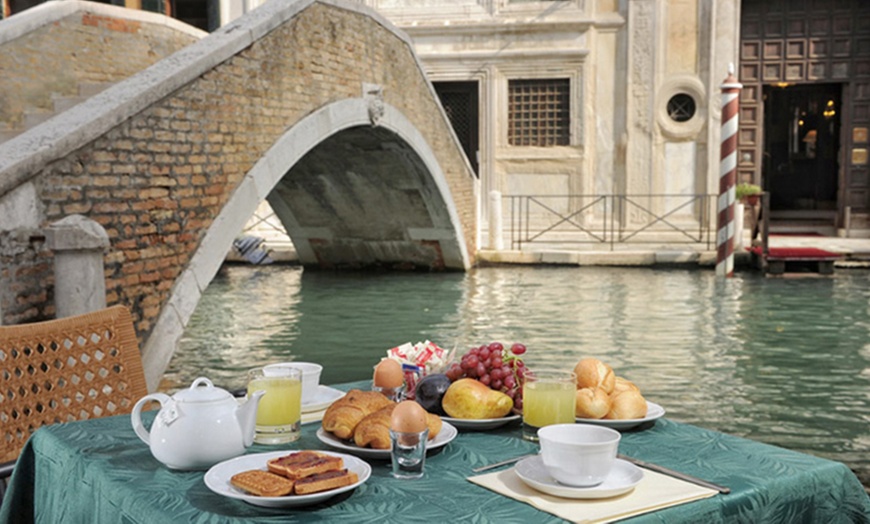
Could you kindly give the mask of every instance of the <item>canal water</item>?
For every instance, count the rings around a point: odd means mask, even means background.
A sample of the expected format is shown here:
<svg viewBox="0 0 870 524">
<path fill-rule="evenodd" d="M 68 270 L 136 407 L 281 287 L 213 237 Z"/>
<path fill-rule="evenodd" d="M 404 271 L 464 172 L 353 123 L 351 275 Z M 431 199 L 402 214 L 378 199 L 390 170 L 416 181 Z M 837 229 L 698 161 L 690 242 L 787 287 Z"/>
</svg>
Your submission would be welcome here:
<svg viewBox="0 0 870 524">
<path fill-rule="evenodd" d="M 638 268 L 514 267 L 480 268 L 468 273 L 340 273 L 308 271 L 292 266 L 225 266 L 205 292 L 160 388 L 169 392 L 188 385 L 201 374 L 228 388 L 243 387 L 245 369 L 287 359 L 323 363 L 323 384 L 371 378 L 372 367 L 393 345 L 428 340 L 460 352 L 489 341 L 526 343 L 528 366 L 572 366 L 583 356 L 596 356 L 639 385 L 647 399 L 662 405 L 672 419 L 844 462 L 870 487 L 870 274 L 864 270 L 838 270 L 834 278 L 804 279 L 766 279 L 753 272 L 738 273 L 734 279 L 717 279 L 712 271 Z"/>
</svg>

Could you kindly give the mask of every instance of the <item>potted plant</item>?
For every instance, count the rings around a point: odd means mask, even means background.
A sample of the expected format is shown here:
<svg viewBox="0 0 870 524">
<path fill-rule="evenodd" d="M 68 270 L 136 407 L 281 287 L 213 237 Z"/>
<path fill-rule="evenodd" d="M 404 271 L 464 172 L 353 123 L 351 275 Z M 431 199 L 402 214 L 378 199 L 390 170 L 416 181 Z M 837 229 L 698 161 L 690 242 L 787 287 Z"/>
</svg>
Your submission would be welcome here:
<svg viewBox="0 0 870 524">
<path fill-rule="evenodd" d="M 737 200 L 749 205 L 753 206 L 757 204 L 762 191 L 761 187 L 758 185 L 744 182 L 736 185 L 735 190 Z"/>
</svg>

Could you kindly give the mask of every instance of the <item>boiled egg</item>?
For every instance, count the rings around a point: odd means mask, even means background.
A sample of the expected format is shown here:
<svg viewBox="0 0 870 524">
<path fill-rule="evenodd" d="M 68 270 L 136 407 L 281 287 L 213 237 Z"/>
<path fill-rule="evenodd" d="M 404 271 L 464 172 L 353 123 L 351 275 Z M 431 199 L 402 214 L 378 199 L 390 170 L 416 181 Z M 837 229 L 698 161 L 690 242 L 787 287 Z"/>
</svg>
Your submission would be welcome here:
<svg viewBox="0 0 870 524">
<path fill-rule="evenodd" d="M 392 411 L 390 427 L 393 431 L 407 433 L 418 433 L 423 431 L 428 428 L 426 411 L 415 401 L 411 400 L 399 402 Z"/>
<path fill-rule="evenodd" d="M 404 382 L 404 377 L 401 365 L 395 360 L 389 358 L 385 358 L 375 366 L 373 377 L 373 385 L 380 388 L 397 388 L 402 386 Z"/>
</svg>

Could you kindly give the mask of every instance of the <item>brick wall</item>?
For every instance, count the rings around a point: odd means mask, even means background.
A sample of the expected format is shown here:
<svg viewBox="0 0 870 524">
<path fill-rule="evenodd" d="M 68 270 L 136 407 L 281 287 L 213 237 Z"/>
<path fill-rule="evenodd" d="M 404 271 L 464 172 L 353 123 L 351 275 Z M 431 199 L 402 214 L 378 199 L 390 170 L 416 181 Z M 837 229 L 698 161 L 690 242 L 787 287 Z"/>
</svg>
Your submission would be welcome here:
<svg viewBox="0 0 870 524">
<path fill-rule="evenodd" d="M 163 25 L 86 12 L 79 12 L 45 25 L 0 46 L 0 121 L 12 129 L 20 128 L 25 110 L 53 111 L 52 95 L 78 96 L 78 84 L 101 84 L 117 82 L 134 74 L 178 50 L 198 40 L 195 36 Z"/>
<path fill-rule="evenodd" d="M 469 253 L 474 254 L 475 210 L 472 180 L 460 150 L 454 143 L 434 97 L 410 49 L 403 40 L 365 15 L 316 2 L 247 48 L 158 103 L 136 115 L 92 143 L 42 169 L 34 181 L 45 207 L 46 224 L 78 212 L 104 225 L 112 245 L 106 256 L 106 284 L 109 304 L 122 303 L 132 307 L 140 340 L 148 335 L 159 312 L 168 299 L 174 280 L 188 263 L 209 225 L 244 175 L 283 133 L 312 110 L 339 100 L 360 97 L 363 82 L 382 85 L 385 102 L 398 108 L 422 134 L 438 157 L 456 203 Z M 22 316 L 22 297 L 17 295 L 1 307 L 7 320 Z M 44 301 L 26 305 L 44 315 L 52 310 L 50 287 Z M 49 273 L 35 271 L 26 278 L 50 283 Z"/>
</svg>

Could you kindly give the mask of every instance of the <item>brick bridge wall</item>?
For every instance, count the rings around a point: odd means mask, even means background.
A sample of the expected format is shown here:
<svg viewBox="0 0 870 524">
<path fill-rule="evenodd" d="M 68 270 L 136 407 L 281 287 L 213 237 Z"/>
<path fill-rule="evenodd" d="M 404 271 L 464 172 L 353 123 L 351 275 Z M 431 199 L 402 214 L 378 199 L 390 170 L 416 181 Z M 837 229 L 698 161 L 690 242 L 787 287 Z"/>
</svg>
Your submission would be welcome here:
<svg viewBox="0 0 870 524">
<path fill-rule="evenodd" d="M 246 174 L 281 135 L 296 122 L 318 108 L 346 99 L 360 97 L 363 83 L 382 85 L 384 102 L 401 111 L 438 155 L 438 160 L 455 201 L 468 253 L 473 254 L 476 224 L 473 177 L 407 38 L 362 6 L 327 0 L 311 1 L 272 0 L 272 14 L 256 11 L 191 46 L 201 52 L 224 45 L 232 32 L 247 30 L 245 24 L 264 16 L 288 18 L 243 49 L 81 147 L 36 169 L 30 176 L 43 217 L 42 227 L 69 215 L 83 214 L 105 227 L 112 243 L 105 256 L 107 302 L 126 304 L 132 309 L 140 342 L 148 338 L 178 276 L 185 269 L 210 225 Z M 52 317 L 51 261 L 38 231 L 17 230 L 0 236 L 0 277 L 4 283 L 0 306 L 6 324 Z M 0 201 L 5 192 L 0 184 Z M 140 81 L 134 75 L 128 83 Z"/>
<path fill-rule="evenodd" d="M 78 96 L 80 84 L 108 84 L 122 80 L 202 38 L 206 33 L 164 16 L 107 5 L 67 0 L 41 5 L 2 22 L 4 26 L 24 25 L 19 19 L 39 20 L 39 26 L 22 34 L 4 28 L 0 42 L 0 123 L 12 128 L 20 128 L 26 110 L 53 111 L 52 96 Z"/>
</svg>

